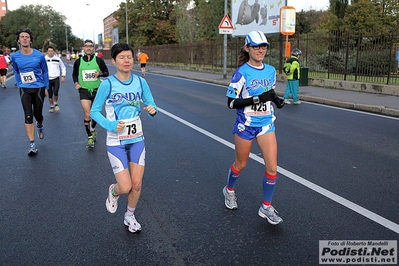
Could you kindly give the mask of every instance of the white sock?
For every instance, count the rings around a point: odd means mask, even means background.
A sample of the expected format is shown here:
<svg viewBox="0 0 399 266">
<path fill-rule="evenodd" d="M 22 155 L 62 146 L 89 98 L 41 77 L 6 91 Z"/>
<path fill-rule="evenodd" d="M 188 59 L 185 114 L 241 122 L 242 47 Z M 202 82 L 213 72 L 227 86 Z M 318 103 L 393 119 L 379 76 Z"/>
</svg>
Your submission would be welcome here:
<svg viewBox="0 0 399 266">
<path fill-rule="evenodd" d="M 136 209 L 128 206 L 127 207 L 127 211 L 128 215 L 133 215 L 135 210 Z"/>
</svg>

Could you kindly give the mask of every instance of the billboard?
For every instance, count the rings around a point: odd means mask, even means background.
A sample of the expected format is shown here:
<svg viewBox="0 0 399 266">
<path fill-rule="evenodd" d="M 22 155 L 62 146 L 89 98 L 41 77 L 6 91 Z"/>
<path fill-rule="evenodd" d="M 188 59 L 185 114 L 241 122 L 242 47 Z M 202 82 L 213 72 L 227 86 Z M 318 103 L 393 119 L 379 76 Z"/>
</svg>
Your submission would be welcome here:
<svg viewBox="0 0 399 266">
<path fill-rule="evenodd" d="M 98 48 L 101 49 L 103 48 L 103 34 L 102 33 L 98 34 L 98 38 L 97 36 L 98 40 L 97 42 L 98 44 Z"/>
<path fill-rule="evenodd" d="M 119 41 L 119 35 L 118 28 L 113 28 L 112 31 L 112 45 L 118 43 Z"/>
<path fill-rule="evenodd" d="M 261 31 L 267 34 L 272 33 L 280 33 L 280 8 L 286 5 L 286 0 L 232 0 L 232 22 L 234 26 L 233 36 L 246 36 L 250 31 L 257 30 Z"/>
</svg>

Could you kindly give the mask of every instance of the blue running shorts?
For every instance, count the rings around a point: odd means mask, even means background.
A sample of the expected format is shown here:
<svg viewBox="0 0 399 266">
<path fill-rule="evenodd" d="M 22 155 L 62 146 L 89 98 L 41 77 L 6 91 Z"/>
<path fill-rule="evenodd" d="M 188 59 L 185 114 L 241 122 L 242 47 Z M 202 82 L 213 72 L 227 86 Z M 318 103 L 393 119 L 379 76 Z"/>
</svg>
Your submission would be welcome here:
<svg viewBox="0 0 399 266">
<path fill-rule="evenodd" d="M 141 165 L 145 166 L 145 149 L 144 140 L 141 141 L 136 143 L 123 145 L 113 146 L 107 146 L 107 151 L 109 160 L 114 173 L 115 174 L 129 167 L 129 161 Z"/>
<path fill-rule="evenodd" d="M 233 129 L 232 133 L 237 135 L 243 139 L 248 140 L 252 140 L 257 137 L 261 135 L 266 134 L 271 132 L 275 132 L 275 128 L 274 123 L 272 123 L 262 127 L 257 127 L 245 126 L 244 124 L 236 122 Z"/>
</svg>

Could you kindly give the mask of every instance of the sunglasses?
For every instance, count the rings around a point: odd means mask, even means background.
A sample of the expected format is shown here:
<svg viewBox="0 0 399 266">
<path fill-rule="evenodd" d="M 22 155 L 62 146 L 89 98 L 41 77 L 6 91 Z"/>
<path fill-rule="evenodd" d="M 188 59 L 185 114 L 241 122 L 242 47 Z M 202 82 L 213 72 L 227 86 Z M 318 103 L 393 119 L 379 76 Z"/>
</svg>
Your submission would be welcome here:
<svg viewBox="0 0 399 266">
<path fill-rule="evenodd" d="M 267 49 L 267 45 L 263 45 L 255 46 L 249 45 L 249 47 L 251 47 L 255 50 L 261 50 L 259 49 L 266 50 Z"/>
</svg>

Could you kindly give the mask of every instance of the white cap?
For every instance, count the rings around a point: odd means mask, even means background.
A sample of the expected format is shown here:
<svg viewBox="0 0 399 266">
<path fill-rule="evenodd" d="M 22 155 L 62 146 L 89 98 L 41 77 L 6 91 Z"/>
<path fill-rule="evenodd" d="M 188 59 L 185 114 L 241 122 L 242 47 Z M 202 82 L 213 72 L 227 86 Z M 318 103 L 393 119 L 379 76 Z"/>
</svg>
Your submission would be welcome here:
<svg viewBox="0 0 399 266">
<path fill-rule="evenodd" d="M 269 46 L 269 44 L 266 37 L 263 32 L 259 31 L 251 31 L 246 37 L 245 41 L 245 45 L 246 45 L 250 44 L 254 46 L 258 46 L 263 44 L 267 44 L 265 45 Z"/>
</svg>

